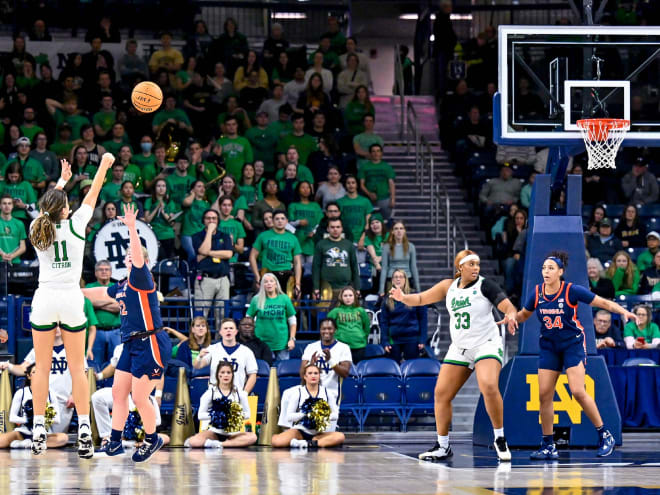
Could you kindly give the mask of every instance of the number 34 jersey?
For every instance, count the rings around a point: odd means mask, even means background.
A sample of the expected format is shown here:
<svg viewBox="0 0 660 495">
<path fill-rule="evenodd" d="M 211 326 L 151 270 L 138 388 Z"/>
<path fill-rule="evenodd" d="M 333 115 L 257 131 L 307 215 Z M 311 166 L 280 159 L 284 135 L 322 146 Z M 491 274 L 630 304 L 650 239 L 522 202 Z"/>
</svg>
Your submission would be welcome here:
<svg viewBox="0 0 660 495">
<path fill-rule="evenodd" d="M 56 234 L 54 243 L 45 251 L 36 250 L 39 263 L 39 286 L 56 289 L 79 288 L 85 249 L 85 229 L 93 214 L 92 208 L 84 204 L 68 219 L 63 219 L 56 227 Z"/>
<path fill-rule="evenodd" d="M 460 277 L 453 281 L 447 293 L 446 300 L 446 306 L 450 316 L 450 333 L 452 343 L 460 349 L 472 349 L 490 340 L 499 340 L 501 336 L 492 310 L 507 297 L 499 286 L 493 282 L 486 280 L 480 276 L 476 281 L 463 288 L 459 288 Z"/>
</svg>

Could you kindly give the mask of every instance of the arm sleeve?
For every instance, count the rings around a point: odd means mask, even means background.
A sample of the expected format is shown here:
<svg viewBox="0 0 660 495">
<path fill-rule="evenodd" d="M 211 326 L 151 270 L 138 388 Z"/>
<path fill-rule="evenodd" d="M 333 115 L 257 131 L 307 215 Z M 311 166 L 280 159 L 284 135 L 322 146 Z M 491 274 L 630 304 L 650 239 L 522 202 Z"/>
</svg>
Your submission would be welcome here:
<svg viewBox="0 0 660 495">
<path fill-rule="evenodd" d="M 488 279 L 483 279 L 481 286 L 481 291 L 484 296 L 496 307 L 507 297 L 506 293 L 494 282 Z"/>
<path fill-rule="evenodd" d="M 17 390 L 13 397 L 10 409 L 9 422 L 20 425 L 27 424 L 27 418 L 21 414 L 22 399 L 23 395 L 22 390 Z"/>
<path fill-rule="evenodd" d="M 206 421 L 210 419 L 209 409 L 211 404 L 212 391 L 209 389 L 205 391 L 200 400 L 200 404 L 198 414 L 198 419 L 201 421 Z"/>
<path fill-rule="evenodd" d="M 296 311 L 292 303 L 290 298 L 286 295 L 286 309 L 285 307 L 287 319 L 288 318 L 289 318 L 296 315 Z"/>
<path fill-rule="evenodd" d="M 254 296 L 251 301 L 247 311 L 246 316 L 254 317 L 256 315 L 257 311 L 257 296 Z"/>
<path fill-rule="evenodd" d="M 583 302 L 587 304 L 591 304 L 595 298 L 595 294 L 586 288 L 582 286 L 578 285 L 572 285 L 569 289 L 568 296 L 569 302 L 575 306 L 578 302 Z"/>
<path fill-rule="evenodd" d="M 153 278 L 150 273 L 149 268 L 146 262 L 143 266 L 139 268 L 133 267 L 130 272 L 129 277 L 129 283 L 131 287 L 137 290 L 147 291 L 151 291 L 155 288 Z"/>
</svg>

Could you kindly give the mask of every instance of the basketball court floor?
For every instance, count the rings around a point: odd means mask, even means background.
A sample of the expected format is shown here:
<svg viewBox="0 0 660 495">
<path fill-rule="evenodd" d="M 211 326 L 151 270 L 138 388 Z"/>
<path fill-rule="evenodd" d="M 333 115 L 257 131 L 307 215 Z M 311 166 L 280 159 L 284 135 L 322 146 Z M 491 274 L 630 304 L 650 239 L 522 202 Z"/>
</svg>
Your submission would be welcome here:
<svg viewBox="0 0 660 495">
<path fill-rule="evenodd" d="M 146 465 L 136 465 L 128 458 L 98 458 L 81 462 L 73 449 L 51 450 L 43 457 L 33 458 L 28 450 L 3 451 L 0 455 L 0 493 L 9 495 L 30 494 L 205 494 L 259 495 L 264 494 L 363 494 L 527 494 L 531 495 L 624 494 L 660 494 L 660 434 L 626 434 L 623 445 L 608 459 L 598 459 L 591 450 L 563 450 L 558 462 L 530 462 L 528 450 L 514 450 L 512 464 L 498 464 L 493 451 L 472 445 L 468 437 L 451 440 L 455 456 L 447 463 L 419 462 L 416 457 L 429 443 L 403 443 L 420 434 L 387 435 L 382 443 L 370 443 L 376 435 L 369 435 L 369 442 L 349 435 L 349 443 L 341 449 L 310 452 L 264 448 L 219 451 L 172 448 L 161 451 Z"/>
</svg>

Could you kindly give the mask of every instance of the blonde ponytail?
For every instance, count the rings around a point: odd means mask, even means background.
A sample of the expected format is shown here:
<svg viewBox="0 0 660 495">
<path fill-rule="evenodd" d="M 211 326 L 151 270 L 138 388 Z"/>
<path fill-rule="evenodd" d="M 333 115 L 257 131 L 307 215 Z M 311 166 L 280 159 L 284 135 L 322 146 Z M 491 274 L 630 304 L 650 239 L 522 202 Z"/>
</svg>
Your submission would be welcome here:
<svg viewBox="0 0 660 495">
<path fill-rule="evenodd" d="M 60 222 L 62 215 L 62 210 L 67 206 L 67 197 L 65 191 L 54 189 L 45 193 L 39 203 L 41 214 L 33 223 L 29 235 L 31 243 L 40 251 L 46 251 L 53 243 L 56 236 L 56 223 Z"/>
</svg>

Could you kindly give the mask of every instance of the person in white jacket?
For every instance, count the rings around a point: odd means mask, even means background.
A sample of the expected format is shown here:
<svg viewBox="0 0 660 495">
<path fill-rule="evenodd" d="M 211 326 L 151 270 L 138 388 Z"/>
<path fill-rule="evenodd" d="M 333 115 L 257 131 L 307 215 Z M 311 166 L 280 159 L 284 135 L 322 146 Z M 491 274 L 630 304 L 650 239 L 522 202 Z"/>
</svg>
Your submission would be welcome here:
<svg viewBox="0 0 660 495">
<path fill-rule="evenodd" d="M 311 429 L 304 424 L 308 413 L 302 412 L 303 405 L 310 398 L 319 398 L 324 400 L 328 403 L 331 412 L 328 420 L 329 424 L 338 419 L 339 411 L 335 394 L 325 387 L 320 385 L 321 375 L 320 369 L 316 364 L 310 363 L 304 369 L 302 377 L 304 384 L 288 389 L 289 397 L 286 416 L 287 422 L 293 426 L 289 429 L 272 437 L 272 446 L 282 448 L 290 447 L 297 448 L 333 447 L 341 445 L 346 438 L 342 432 Z"/>
<path fill-rule="evenodd" d="M 232 362 L 221 361 L 216 370 L 216 384 L 211 386 L 201 397 L 198 418 L 202 422 L 210 422 L 209 428 L 200 432 L 189 438 L 184 443 L 184 447 L 221 449 L 225 447 L 246 447 L 257 443 L 257 435 L 253 432 L 235 431 L 229 431 L 212 424 L 212 415 L 213 401 L 225 398 L 240 404 L 242 409 L 243 419 L 249 419 L 251 415 L 247 392 L 234 386 L 234 371 Z"/>
<path fill-rule="evenodd" d="M 6 433 L 0 434 L 0 448 L 26 449 L 30 448 L 32 440 L 32 428 L 33 400 L 31 388 L 31 380 L 35 372 L 35 364 L 30 364 L 26 369 L 26 383 L 24 387 L 16 392 L 14 395 L 10 409 L 9 421 L 17 426 L 14 430 Z M 48 448 L 56 448 L 65 446 L 68 441 L 68 435 L 65 433 L 54 433 L 48 428 L 46 444 Z M 51 402 L 49 396 L 48 400 L 55 409 L 55 416 L 53 420 L 53 424 L 59 424 L 60 415 L 56 403 Z"/>
</svg>

